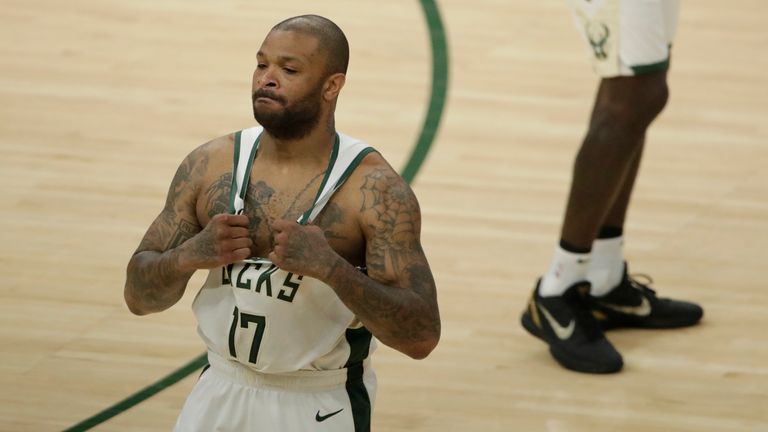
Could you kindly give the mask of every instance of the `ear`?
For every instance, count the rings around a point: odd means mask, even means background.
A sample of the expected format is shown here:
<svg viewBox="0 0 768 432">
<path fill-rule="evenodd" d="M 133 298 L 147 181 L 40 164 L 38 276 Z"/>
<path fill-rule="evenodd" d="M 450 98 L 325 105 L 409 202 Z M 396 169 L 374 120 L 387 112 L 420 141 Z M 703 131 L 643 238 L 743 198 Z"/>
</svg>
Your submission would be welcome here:
<svg viewBox="0 0 768 432">
<path fill-rule="evenodd" d="M 326 101 L 330 101 L 335 100 L 338 96 L 345 83 L 346 78 L 345 74 L 341 73 L 335 73 L 328 77 L 324 85 L 323 92 L 323 97 Z"/>
</svg>

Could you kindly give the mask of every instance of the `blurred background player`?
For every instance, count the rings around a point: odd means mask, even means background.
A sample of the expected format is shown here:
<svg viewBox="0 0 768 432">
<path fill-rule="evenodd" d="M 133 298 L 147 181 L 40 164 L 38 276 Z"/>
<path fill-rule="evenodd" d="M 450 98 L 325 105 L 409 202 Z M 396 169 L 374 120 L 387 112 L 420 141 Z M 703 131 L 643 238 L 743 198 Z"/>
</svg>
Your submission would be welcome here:
<svg viewBox="0 0 768 432">
<path fill-rule="evenodd" d="M 587 132 L 574 163 L 572 182 L 559 243 L 547 270 L 537 283 L 521 321 L 524 328 L 547 343 L 554 358 L 564 367 L 581 372 L 606 373 L 619 371 L 623 365 L 622 357 L 605 337 L 602 330 L 617 327 L 671 328 L 693 325 L 702 318 L 703 309 L 692 303 L 659 298 L 647 285 L 629 276 L 623 252 L 623 230 L 627 209 L 641 160 L 647 129 L 664 107 L 668 98 L 667 76 L 670 60 L 670 50 L 676 28 L 679 9 L 679 0 L 569 0 L 575 21 L 589 47 L 595 70 L 601 78 Z"/>
</svg>

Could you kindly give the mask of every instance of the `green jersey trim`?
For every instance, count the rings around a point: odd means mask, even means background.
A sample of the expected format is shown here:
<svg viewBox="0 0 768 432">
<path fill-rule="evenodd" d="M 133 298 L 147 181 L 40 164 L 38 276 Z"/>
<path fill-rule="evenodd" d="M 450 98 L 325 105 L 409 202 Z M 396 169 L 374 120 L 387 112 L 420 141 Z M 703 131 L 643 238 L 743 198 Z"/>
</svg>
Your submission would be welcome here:
<svg viewBox="0 0 768 432">
<path fill-rule="evenodd" d="M 377 151 L 372 147 L 367 147 L 360 152 L 350 164 L 338 180 L 335 186 L 336 189 L 340 187 L 349 177 L 352 173 L 366 156 L 371 153 Z"/>
<path fill-rule="evenodd" d="M 303 225 L 307 223 L 312 210 L 318 202 L 331 174 L 334 165 L 338 156 L 340 145 L 340 137 L 338 133 L 336 133 L 333 147 L 327 168 L 323 179 L 311 206 L 308 210 L 304 212 L 299 221 L 299 224 Z"/>
<path fill-rule="evenodd" d="M 249 184 L 252 168 L 255 158 L 255 156 L 259 147 L 260 143 L 261 133 L 257 137 L 249 155 L 246 168 L 244 175 L 243 182 L 243 186 L 240 192 L 240 198 L 245 202 L 245 198 Z"/>
<path fill-rule="evenodd" d="M 235 214 L 234 199 L 237 192 L 237 169 L 238 167 L 241 136 L 241 131 L 237 131 L 234 137 L 233 160 L 233 169 L 231 183 L 230 187 L 229 208 L 229 214 Z"/>
<path fill-rule="evenodd" d="M 230 188 L 229 209 L 230 214 L 235 214 L 235 198 L 237 194 L 237 176 L 240 159 L 240 149 L 242 145 L 241 141 L 242 131 L 237 131 L 235 135 L 233 155 L 233 167 L 231 184 Z M 240 191 L 239 197 L 244 200 L 247 190 L 247 186 L 250 179 L 251 170 L 255 157 L 255 155 L 260 143 L 261 132 L 257 137 L 246 162 L 247 164 L 243 181 L 243 186 Z"/>
</svg>

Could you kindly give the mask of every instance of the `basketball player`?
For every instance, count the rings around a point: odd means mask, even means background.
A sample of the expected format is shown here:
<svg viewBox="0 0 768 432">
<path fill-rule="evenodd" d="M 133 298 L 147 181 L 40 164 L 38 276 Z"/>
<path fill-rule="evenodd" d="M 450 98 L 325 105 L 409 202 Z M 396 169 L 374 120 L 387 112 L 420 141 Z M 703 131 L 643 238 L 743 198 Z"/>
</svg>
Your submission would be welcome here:
<svg viewBox="0 0 768 432">
<path fill-rule="evenodd" d="M 694 325 L 703 316 L 702 308 L 692 303 L 659 298 L 647 285 L 629 276 L 623 253 L 623 229 L 627 208 L 640 163 L 647 129 L 666 104 L 668 96 L 667 79 L 671 45 L 677 24 L 679 0 L 570 0 L 576 22 L 589 48 L 595 69 L 601 79 L 587 133 L 574 164 L 572 183 L 559 243 L 548 269 L 538 282 L 522 318 L 522 325 L 532 334 L 549 344 L 551 354 L 564 367 L 580 372 L 597 373 L 618 372 L 623 366 L 622 357 L 605 337 L 602 330 L 622 326 L 653 328 L 668 328 Z"/>
<path fill-rule="evenodd" d="M 187 400 L 176 423 L 176 431 L 249 430 L 280 431 L 369 431 L 376 384 L 369 358 L 377 340 L 418 360 L 427 356 L 439 342 L 440 324 L 434 279 L 420 243 L 420 209 L 411 189 L 376 151 L 363 142 L 336 131 L 334 117 L 337 98 L 344 85 L 350 50 L 344 34 L 332 21 L 314 14 L 287 19 L 271 29 L 258 51 L 252 86 L 253 112 L 259 125 L 217 139 L 194 149 L 181 164 L 171 184 L 165 207 L 149 228 L 128 265 L 124 299 L 132 312 L 141 315 L 166 310 L 181 298 L 191 275 L 198 269 L 211 270 L 193 305 L 200 335 L 208 348 L 209 367 L 202 375 Z"/>
</svg>

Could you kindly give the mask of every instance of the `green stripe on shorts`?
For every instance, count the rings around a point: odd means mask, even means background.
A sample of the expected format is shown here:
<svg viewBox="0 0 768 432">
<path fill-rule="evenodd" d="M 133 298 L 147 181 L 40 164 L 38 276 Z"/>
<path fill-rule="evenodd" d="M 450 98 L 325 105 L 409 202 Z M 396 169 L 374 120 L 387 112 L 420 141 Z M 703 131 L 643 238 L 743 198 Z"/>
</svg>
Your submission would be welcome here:
<svg viewBox="0 0 768 432">
<path fill-rule="evenodd" d="M 644 65 L 632 66 L 630 67 L 634 75 L 641 75 L 667 70 L 669 69 L 670 61 L 669 57 L 663 61 L 655 63 Z"/>
</svg>

